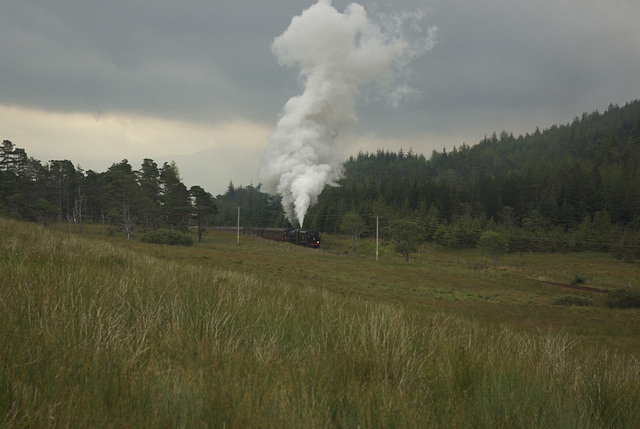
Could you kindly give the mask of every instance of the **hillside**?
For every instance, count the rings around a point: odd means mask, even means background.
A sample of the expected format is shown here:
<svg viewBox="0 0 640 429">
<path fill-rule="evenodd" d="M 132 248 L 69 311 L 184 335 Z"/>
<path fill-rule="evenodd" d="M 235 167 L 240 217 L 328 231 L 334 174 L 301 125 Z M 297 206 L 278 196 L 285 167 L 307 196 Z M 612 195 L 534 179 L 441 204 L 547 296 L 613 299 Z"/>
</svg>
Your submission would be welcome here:
<svg viewBox="0 0 640 429">
<path fill-rule="evenodd" d="M 325 188 L 316 205 L 311 207 L 305 219 L 305 227 L 331 233 L 344 232 L 343 223 L 347 214 L 359 216 L 365 225 L 362 235 L 374 235 L 377 215 L 382 235 L 391 239 L 386 223 L 393 220 L 412 221 L 420 230 L 416 240 L 432 242 L 451 248 L 475 248 L 483 232 L 492 231 L 507 237 L 509 251 L 606 251 L 631 263 L 640 257 L 640 101 L 633 101 L 621 107 L 611 105 L 604 113 L 594 112 L 577 117 L 570 123 L 516 137 L 506 131 L 486 137 L 473 146 L 463 145 L 450 150 L 434 151 L 428 158 L 413 151 L 362 153 L 347 159 L 339 186 Z M 0 215 L 47 224 L 51 222 L 102 222 L 127 235 L 162 228 L 185 230 L 191 225 L 198 225 L 201 231 L 209 225 L 236 225 L 240 206 L 242 226 L 288 226 L 278 199 L 264 194 L 259 186 L 235 187 L 230 183 L 226 193 L 215 198 L 198 185 L 187 190 L 175 163 L 158 164 L 147 158 L 137 170 L 125 160 L 113 164 L 106 172 L 84 171 L 69 160 L 51 160 L 43 164 L 6 139 L 0 147 Z"/>
<path fill-rule="evenodd" d="M 479 231 L 489 228 L 518 229 L 522 230 L 514 245 L 526 241 L 525 232 L 561 234 L 574 233 L 582 236 L 571 238 L 581 243 L 564 250 L 580 250 L 584 248 L 608 249 L 624 238 L 635 243 L 640 225 L 640 101 L 634 101 L 622 107 L 610 106 L 605 113 L 595 112 L 576 117 L 571 123 L 517 137 L 505 132 L 485 138 L 474 146 L 463 145 L 450 151 L 433 152 L 429 159 L 412 151 L 395 153 L 381 150 L 375 153 L 361 153 L 345 162 L 345 175 L 338 188 L 326 188 L 317 205 L 309 211 L 310 226 L 326 231 L 339 231 L 341 215 L 349 211 L 357 212 L 371 225 L 371 215 L 378 214 L 390 218 L 412 218 L 422 223 L 429 239 L 438 241 L 437 229 L 443 227 L 448 230 L 455 226 Z M 544 244 L 526 243 L 525 248 L 545 248 Z M 599 231 L 598 237 L 592 237 L 595 228 Z"/>
<path fill-rule="evenodd" d="M 64 225 L 52 229 L 0 218 L 0 387 L 0 425 L 7 428 L 52 426 L 75 427 L 445 427 L 549 427 L 636 428 L 640 417 L 640 368 L 637 357 L 637 310 L 609 310 L 596 296 L 591 307 L 570 308 L 550 304 L 553 297 L 564 292 L 536 284 L 511 258 L 508 271 L 450 263 L 452 254 L 408 266 L 399 260 L 343 257 L 247 237 L 238 245 L 233 235 L 222 231 L 189 248 L 151 245 L 102 233 L 102 225 L 87 225 L 81 237 Z M 609 271 L 622 263 L 595 257 L 586 266 L 585 275 Z M 539 267 L 569 266 L 573 257 L 536 257 Z"/>
<path fill-rule="evenodd" d="M 553 223 L 572 226 L 598 211 L 608 211 L 612 222 L 632 223 L 640 214 L 640 101 L 635 101 L 621 108 L 612 106 L 604 113 L 584 114 L 571 123 L 517 137 L 505 132 L 486 137 L 475 146 L 463 145 L 450 151 L 433 152 L 429 159 L 411 152 L 390 153 L 381 150 L 374 154 L 362 153 L 345 162 L 345 176 L 339 187 L 322 196 L 350 209 L 370 211 L 375 200 L 382 197 L 388 205 L 398 209 L 405 205 L 414 212 L 422 206 L 437 206 L 442 217 L 449 221 L 465 214 L 499 220 L 505 206 L 512 209 L 513 220 L 520 223 L 534 211 Z"/>
</svg>

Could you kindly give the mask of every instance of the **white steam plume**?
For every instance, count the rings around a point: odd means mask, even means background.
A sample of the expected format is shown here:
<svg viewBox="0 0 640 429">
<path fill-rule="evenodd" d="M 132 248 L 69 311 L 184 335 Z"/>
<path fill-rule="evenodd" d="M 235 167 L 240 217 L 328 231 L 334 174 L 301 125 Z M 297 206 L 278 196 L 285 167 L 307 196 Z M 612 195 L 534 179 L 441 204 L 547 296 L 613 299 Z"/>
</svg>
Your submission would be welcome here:
<svg viewBox="0 0 640 429">
<path fill-rule="evenodd" d="M 372 22 L 361 5 L 351 3 L 342 14 L 332 7 L 330 0 L 320 0 L 299 15 L 293 18 L 287 30 L 273 41 L 272 49 L 282 66 L 297 67 L 304 82 L 304 93 L 287 100 L 274 132 L 270 135 L 259 176 L 266 192 L 280 195 L 287 219 L 302 226 L 309 206 L 316 202 L 325 185 L 335 186 L 342 173 L 342 156 L 334 142 L 341 128 L 356 121 L 355 104 L 362 85 L 372 85 L 379 88 L 388 87 L 402 72 L 411 59 L 431 49 L 435 42 L 435 27 L 428 30 L 426 37 L 410 41 L 402 35 L 408 17 L 397 15 L 383 25 Z M 401 97 L 410 92 L 405 84 L 387 93 L 389 101 L 396 107 Z M 413 15 L 410 20 L 416 23 L 422 16 Z"/>
</svg>

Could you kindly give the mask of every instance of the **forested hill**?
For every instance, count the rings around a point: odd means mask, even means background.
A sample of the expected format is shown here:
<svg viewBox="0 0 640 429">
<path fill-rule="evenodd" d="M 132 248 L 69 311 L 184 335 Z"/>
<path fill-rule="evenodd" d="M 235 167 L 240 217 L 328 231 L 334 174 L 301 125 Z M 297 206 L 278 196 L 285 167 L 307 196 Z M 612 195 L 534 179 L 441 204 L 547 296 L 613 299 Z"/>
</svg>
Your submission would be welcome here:
<svg viewBox="0 0 640 429">
<path fill-rule="evenodd" d="M 516 137 L 504 131 L 498 135 L 494 133 L 491 137 L 486 137 L 474 146 L 463 145 L 448 152 L 444 148 L 442 152 L 433 151 L 429 160 L 412 152 L 398 154 L 380 151 L 374 154 L 362 153 L 347 162 L 346 181 L 360 181 L 372 178 L 384 180 L 410 177 L 429 178 L 440 178 L 450 181 L 455 180 L 474 181 L 483 174 L 487 176 L 497 176 L 521 171 L 531 166 L 538 168 L 542 165 L 553 168 L 559 160 L 577 160 L 589 162 L 598 166 L 605 164 L 621 164 L 625 169 L 629 164 L 629 155 L 637 153 L 640 134 L 640 100 L 628 104 L 621 108 L 611 105 L 605 113 L 594 112 L 590 114 L 584 113 L 581 118 L 577 117 L 568 125 L 556 125 L 542 132 L 536 130 L 534 134 Z"/>
<path fill-rule="evenodd" d="M 633 101 L 621 107 L 611 105 L 604 113 L 595 112 L 577 117 L 567 125 L 555 125 L 548 129 L 517 137 L 505 132 L 487 137 L 474 146 L 463 145 L 449 151 L 433 152 L 429 159 L 412 151 L 396 153 L 380 150 L 375 153 L 361 153 L 345 162 L 345 175 L 338 188 L 327 188 L 311 211 L 308 220 L 317 228 L 330 230 L 338 228 L 339 214 L 354 210 L 364 217 L 372 214 L 419 219 L 436 218 L 440 223 L 453 224 L 462 218 L 494 222 L 502 226 L 527 227 L 533 223 L 566 230 L 574 229 L 586 221 L 605 219 L 609 224 L 640 229 L 640 101 Z"/>
<path fill-rule="evenodd" d="M 508 236 L 510 250 L 610 250 L 617 247 L 640 257 L 640 103 L 640 99 L 620 107 L 611 105 L 604 113 L 595 112 L 577 117 L 570 123 L 517 137 L 505 132 L 487 137 L 475 145 L 433 152 L 429 158 L 412 151 L 361 153 L 345 161 L 345 174 L 338 187 L 327 187 L 307 215 L 304 226 L 329 233 L 344 230 L 344 221 L 356 214 L 366 223 L 366 234 L 375 231 L 375 215 L 380 216 L 382 229 L 389 220 L 409 221 L 418 225 L 425 239 L 450 247 L 474 247 L 483 232 L 490 230 Z M 0 146 L 0 215 L 44 222 L 50 220 L 80 222 L 84 219 L 109 223 L 128 234 L 163 227 L 187 230 L 190 225 L 236 225 L 238 207 L 242 207 L 242 226 L 286 226 L 279 200 L 260 192 L 260 186 L 234 187 L 231 182 L 226 193 L 215 198 L 198 185 L 189 189 L 182 183 L 176 163 L 160 165 L 146 158 L 138 171 L 125 160 L 114 164 L 105 172 L 83 171 L 68 160 L 53 160 L 43 164 L 6 139 Z"/>
</svg>

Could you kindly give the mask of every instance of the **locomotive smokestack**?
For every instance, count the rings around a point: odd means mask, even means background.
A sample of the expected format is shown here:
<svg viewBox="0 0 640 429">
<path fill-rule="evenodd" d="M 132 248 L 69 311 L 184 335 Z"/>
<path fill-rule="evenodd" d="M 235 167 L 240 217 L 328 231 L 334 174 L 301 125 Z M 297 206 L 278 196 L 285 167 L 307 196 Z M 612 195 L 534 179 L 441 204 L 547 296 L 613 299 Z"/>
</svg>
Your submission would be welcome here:
<svg viewBox="0 0 640 429">
<path fill-rule="evenodd" d="M 411 59 L 429 50 L 434 44 L 435 28 L 429 28 L 426 37 L 409 42 L 402 32 L 406 20 L 420 21 L 422 15 L 406 15 L 381 24 L 374 23 L 359 4 L 350 4 L 342 14 L 333 8 L 330 0 L 320 0 L 293 19 L 285 32 L 274 40 L 271 48 L 282 66 L 297 68 L 304 83 L 304 92 L 288 100 L 283 109 L 275 130 L 270 136 L 259 175 L 266 192 L 281 195 L 286 218 L 292 223 L 302 227 L 308 208 L 315 202 L 326 185 L 336 186 L 342 174 L 342 155 L 334 143 L 340 129 L 357 121 L 354 107 L 362 84 L 373 83 L 379 87 L 389 87 Z M 390 102 L 396 106 L 400 100 L 397 95 L 407 95 L 406 84 L 387 94 Z"/>
</svg>

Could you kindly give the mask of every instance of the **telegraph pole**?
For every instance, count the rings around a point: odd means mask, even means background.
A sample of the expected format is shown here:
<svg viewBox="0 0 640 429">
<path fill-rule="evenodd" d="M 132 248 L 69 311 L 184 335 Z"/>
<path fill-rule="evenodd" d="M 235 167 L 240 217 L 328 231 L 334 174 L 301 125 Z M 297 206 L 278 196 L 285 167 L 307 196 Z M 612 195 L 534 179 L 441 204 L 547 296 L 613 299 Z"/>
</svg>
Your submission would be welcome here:
<svg viewBox="0 0 640 429">
<path fill-rule="evenodd" d="M 379 231 L 379 217 L 380 216 L 376 215 L 376 262 L 378 262 L 379 249 L 378 245 Z"/>
<path fill-rule="evenodd" d="M 237 223 L 236 228 L 237 244 L 241 243 L 240 242 L 240 212 L 241 206 L 237 205 Z M 223 207 L 229 210 L 232 210 L 233 205 L 237 204 L 232 204 L 222 203 L 217 206 L 222 207 Z M 225 226 L 226 228 L 228 224 L 226 222 L 226 216 L 227 212 L 225 210 L 224 219 Z M 230 225 L 228 231 L 233 231 L 231 226 Z"/>
<path fill-rule="evenodd" d="M 380 217 L 384 217 L 386 216 L 381 216 L 376 214 L 376 215 L 371 215 L 369 216 L 373 217 L 375 216 L 376 220 L 376 262 L 378 262 L 379 252 L 379 219 Z"/>
<path fill-rule="evenodd" d="M 238 206 L 237 211 L 237 244 L 239 244 L 240 238 L 240 206 Z"/>
</svg>

